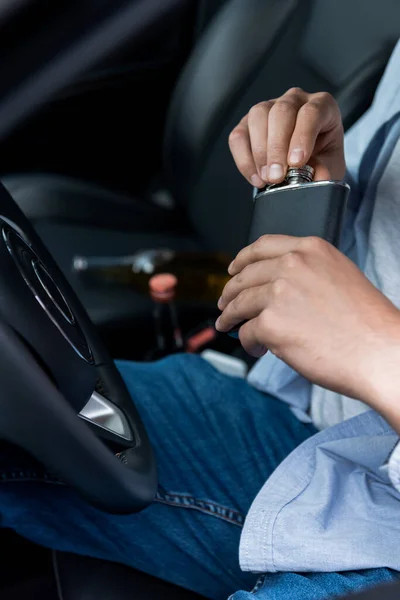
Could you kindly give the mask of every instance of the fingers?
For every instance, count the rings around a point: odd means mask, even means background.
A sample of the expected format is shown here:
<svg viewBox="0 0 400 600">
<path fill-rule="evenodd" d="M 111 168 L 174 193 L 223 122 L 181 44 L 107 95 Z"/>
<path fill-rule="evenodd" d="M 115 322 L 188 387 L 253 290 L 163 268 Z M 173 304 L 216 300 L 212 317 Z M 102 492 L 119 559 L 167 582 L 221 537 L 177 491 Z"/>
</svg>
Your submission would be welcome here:
<svg viewBox="0 0 400 600">
<path fill-rule="evenodd" d="M 290 90 L 275 102 L 269 113 L 268 126 L 267 159 L 267 163 L 262 167 L 261 174 L 262 178 L 271 183 L 281 183 L 287 174 L 288 164 L 287 160 L 289 148 L 295 127 L 298 113 L 306 98 L 307 94 L 301 91 L 297 93 Z M 251 130 L 250 137 L 252 148 L 253 146 L 253 138 Z"/>
<path fill-rule="evenodd" d="M 286 175 L 288 165 L 287 158 L 290 141 L 295 127 L 298 111 L 309 95 L 298 89 L 290 90 L 279 99 L 258 103 L 251 108 L 248 114 L 231 133 L 229 140 L 230 148 L 236 163 L 241 173 L 256 187 L 261 187 L 260 182 L 280 183 Z"/>
<path fill-rule="evenodd" d="M 241 272 L 246 266 L 259 261 L 281 257 L 282 255 L 295 252 L 303 242 L 304 238 L 300 238 L 291 236 L 277 235 L 266 235 L 261 237 L 252 244 L 242 249 L 238 254 L 235 259 L 230 265 L 228 269 L 229 274 L 233 276 Z"/>
<path fill-rule="evenodd" d="M 246 115 L 235 128 L 234 128 L 229 137 L 229 146 L 236 165 L 241 174 L 254 186 L 260 188 L 265 185 L 264 181 L 259 177 L 253 156 L 250 141 L 248 125 L 248 116 Z"/>
<path fill-rule="evenodd" d="M 323 92 L 315 94 L 309 94 L 298 88 L 292 88 L 279 98 L 255 104 L 229 136 L 229 145 L 234 159 L 239 170 L 253 186 L 262 187 L 267 183 L 281 183 L 286 175 L 288 166 L 299 167 L 309 162 L 316 153 L 330 150 L 326 140 L 329 133 L 342 128 L 338 105 L 330 94 Z M 331 174 L 321 161 L 316 161 L 315 180 L 329 179 Z M 339 133 L 335 138 L 342 140 L 343 135 Z"/>
<path fill-rule="evenodd" d="M 248 113 L 248 131 L 252 155 L 258 176 L 263 180 L 264 184 L 268 181 L 262 171 L 266 168 L 267 162 L 268 126 L 269 114 L 274 104 L 274 101 L 269 101 L 267 102 L 262 102 L 253 106 Z"/>
<path fill-rule="evenodd" d="M 304 103 L 298 111 L 296 122 L 288 151 L 288 162 L 291 167 L 302 166 L 308 162 L 313 153 L 318 136 L 322 133 L 326 133 L 337 126 L 340 115 L 338 107 L 332 96 L 324 91 L 320 93 L 309 95 L 308 101 Z"/>
<path fill-rule="evenodd" d="M 243 321 L 251 320 L 259 315 L 265 308 L 268 302 L 269 288 L 269 283 L 260 286 L 246 289 L 241 292 L 228 304 L 215 324 L 218 331 L 225 332 L 229 331 Z"/>
<path fill-rule="evenodd" d="M 248 354 L 256 358 L 260 358 L 261 356 L 265 355 L 268 350 L 260 336 L 260 323 L 259 325 L 260 315 L 258 317 L 250 320 L 241 327 L 239 331 L 239 337 L 241 344 Z"/>
<path fill-rule="evenodd" d="M 277 278 L 282 270 L 280 263 L 282 259 L 278 258 L 258 261 L 245 267 L 239 274 L 235 276 L 226 284 L 218 304 L 218 308 L 222 310 L 243 291 L 249 288 L 261 286 Z"/>
</svg>

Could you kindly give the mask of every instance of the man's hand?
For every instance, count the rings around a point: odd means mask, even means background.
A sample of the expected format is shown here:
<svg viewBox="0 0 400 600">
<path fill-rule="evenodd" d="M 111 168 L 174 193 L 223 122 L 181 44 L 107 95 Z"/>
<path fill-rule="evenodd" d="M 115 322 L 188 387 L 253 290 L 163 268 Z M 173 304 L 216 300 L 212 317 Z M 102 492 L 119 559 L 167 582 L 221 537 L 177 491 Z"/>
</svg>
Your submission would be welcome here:
<svg viewBox="0 0 400 600">
<path fill-rule="evenodd" d="M 378 291 L 352 262 L 330 244 L 319 238 L 299 238 L 276 235 L 262 237 L 239 253 L 229 268 L 232 278 L 225 287 L 218 306 L 223 312 L 217 323 L 217 330 L 226 332 L 243 321 L 247 321 L 239 330 L 240 342 L 252 356 L 260 356 L 269 350 L 311 381 L 330 389 L 361 399 L 385 413 L 377 401 L 385 403 L 389 396 L 400 398 L 400 313 L 389 300 Z"/>
<path fill-rule="evenodd" d="M 344 135 L 340 111 L 336 102 L 332 96 L 325 92 L 310 94 L 298 88 L 292 88 L 279 98 L 256 104 L 232 131 L 229 137 L 229 145 L 238 169 L 251 184 L 259 188 L 268 183 L 278 183 L 284 180 L 288 166 L 299 167 L 310 163 L 315 169 L 314 180 L 343 179 L 345 171 L 344 148 Z"/>
</svg>

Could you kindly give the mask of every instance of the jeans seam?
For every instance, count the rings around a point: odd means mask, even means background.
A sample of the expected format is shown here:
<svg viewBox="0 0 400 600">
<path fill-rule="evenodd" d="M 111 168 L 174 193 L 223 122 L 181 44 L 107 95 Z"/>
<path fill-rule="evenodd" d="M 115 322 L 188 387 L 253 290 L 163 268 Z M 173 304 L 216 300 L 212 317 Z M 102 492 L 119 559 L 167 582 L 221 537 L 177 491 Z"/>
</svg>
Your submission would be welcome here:
<svg viewBox="0 0 400 600">
<path fill-rule="evenodd" d="M 198 511 L 204 514 L 218 518 L 238 527 L 242 528 L 244 521 L 244 515 L 236 510 L 213 501 L 200 499 L 186 493 L 166 492 L 164 489 L 160 488 L 156 495 L 155 502 L 175 507 L 184 508 Z M 46 472 L 38 472 L 34 470 L 12 469 L 0 473 L 0 483 L 25 482 L 32 482 L 47 483 L 55 485 L 64 485 L 61 481 Z"/>
<path fill-rule="evenodd" d="M 55 484 L 62 485 L 62 482 L 55 477 L 45 472 L 40 473 L 33 470 L 28 470 L 15 469 L 11 470 L 3 471 L 0 474 L 0 483 L 7 483 L 19 481 L 20 482 L 42 482 Z"/>
<path fill-rule="evenodd" d="M 213 501 L 200 499 L 186 493 L 167 492 L 159 491 L 156 496 L 155 502 L 178 508 L 184 508 L 198 511 L 204 514 L 218 518 L 238 527 L 242 528 L 244 521 L 244 515 L 238 511 Z"/>
<path fill-rule="evenodd" d="M 252 595 L 258 594 L 257 593 L 261 590 L 262 590 L 266 581 L 266 574 L 262 574 L 257 580 L 254 586 L 250 592 L 248 592 Z M 235 600 L 236 595 L 237 597 L 237 592 L 236 592 L 229 596 L 228 600 Z"/>
<path fill-rule="evenodd" d="M 266 580 L 266 574 L 262 574 L 257 580 L 257 581 L 250 593 L 253 594 L 255 594 L 263 588 Z"/>
</svg>

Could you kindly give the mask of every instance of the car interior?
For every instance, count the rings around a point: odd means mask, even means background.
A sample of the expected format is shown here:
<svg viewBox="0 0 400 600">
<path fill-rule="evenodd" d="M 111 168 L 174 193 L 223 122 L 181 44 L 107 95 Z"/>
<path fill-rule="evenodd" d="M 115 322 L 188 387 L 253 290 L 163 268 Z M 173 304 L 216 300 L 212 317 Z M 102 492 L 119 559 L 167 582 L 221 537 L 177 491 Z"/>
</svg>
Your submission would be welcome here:
<svg viewBox="0 0 400 600">
<path fill-rule="evenodd" d="M 0 7 L 0 155 L 2 254 L 0 281 L 6 292 L 0 300 L 2 348 L 0 367 L 3 395 L 19 400 L 10 409 L 1 399 L 0 443 L 36 457 L 39 469 L 49 468 L 49 449 L 56 438 L 62 451 L 51 466 L 57 475 L 102 510 L 126 513 L 139 511 L 151 501 L 158 483 L 150 441 L 111 359 L 144 360 L 154 342 L 152 301 L 147 293 L 130 285 L 112 285 L 104 279 L 83 276 L 73 266 L 76 257 L 115 262 L 144 251 L 168 249 L 185 256 L 198 256 L 223 253 L 231 258 L 245 244 L 252 210 L 252 191 L 236 169 L 228 149 L 228 134 L 254 103 L 281 95 L 290 87 L 331 92 L 339 103 L 346 131 L 366 112 L 400 33 L 400 4 L 395 0 L 334 0 L 152 0 L 85 0 L 78 3 L 61 1 L 51 4 L 42 0 L 15 0 Z M 9 530 L 0 530 L 4 558 L 0 567 L 0 598 L 84 600 L 161 598 L 194 599 L 201 596 L 122 565 L 39 547 Z M 192 299 L 178 300 L 179 320 L 186 336 L 219 315 L 214 302 Z M 112 413 L 113 425 L 105 428 L 93 416 L 100 405 Z M 216 347 L 229 354 L 241 356 L 237 341 Z M 37 422 L 37 430 L 21 422 L 21 408 Z M 12 377 L 23 357 L 23 378 Z M 71 455 L 86 457 L 71 466 Z M 114 452 L 122 453 L 125 461 L 115 461 Z"/>
</svg>

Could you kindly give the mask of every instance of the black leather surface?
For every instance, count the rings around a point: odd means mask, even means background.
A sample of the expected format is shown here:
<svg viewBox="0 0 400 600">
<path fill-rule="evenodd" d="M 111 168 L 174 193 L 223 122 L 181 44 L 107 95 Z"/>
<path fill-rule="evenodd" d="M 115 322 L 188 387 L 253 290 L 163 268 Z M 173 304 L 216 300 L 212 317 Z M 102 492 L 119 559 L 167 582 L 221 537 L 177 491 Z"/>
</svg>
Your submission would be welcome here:
<svg viewBox="0 0 400 600">
<path fill-rule="evenodd" d="M 138 319 L 148 316 L 151 303 L 147 296 L 137 293 L 133 289 L 103 286 L 89 281 L 73 272 L 72 263 L 74 256 L 119 256 L 128 255 L 140 250 L 152 248 L 168 248 L 185 251 L 198 250 L 200 246 L 183 216 L 140 200 L 130 199 L 120 193 L 74 179 L 55 175 L 27 175 L 4 177 L 5 186 L 28 217 L 32 220 L 37 231 L 83 303 L 93 321 L 100 326 L 110 326 L 128 321 L 133 318 Z"/>
<path fill-rule="evenodd" d="M 131 254 L 141 249 L 163 247 L 186 250 L 196 250 L 199 246 L 179 217 L 175 218 L 173 212 L 139 201 L 133 201 L 120 194 L 80 181 L 60 176 L 25 175 L 6 177 L 6 187 L 24 211 L 33 221 L 37 231 L 79 296 L 94 322 L 100 325 L 118 323 L 130 318 L 133 312 L 138 319 L 149 312 L 150 302 L 147 297 L 137 293 L 133 290 L 102 286 L 88 281 L 72 271 L 73 256 L 115 256 Z"/>
<path fill-rule="evenodd" d="M 202 597 L 133 569 L 105 561 L 64 553 L 55 553 L 34 544 L 20 537 L 11 530 L 1 529 L 0 536 L 3 548 L 8 549 L 3 554 L 0 566 L 0 600 L 159 600 L 202 600 Z M 400 582 L 379 587 L 346 597 L 356 600 L 400 600 Z"/>
<path fill-rule="evenodd" d="M 54 553 L 54 562 L 56 579 L 58 588 L 59 600 L 204 600 L 202 596 L 154 578 L 146 574 L 124 566 L 112 563 L 65 553 Z M 350 596 L 355 600 L 400 600 L 400 583 L 390 585 L 386 585 Z"/>
<path fill-rule="evenodd" d="M 268 54 L 285 26 L 299 0 L 230 0 L 219 13 L 205 32 L 202 38 L 196 46 L 176 88 L 170 108 L 165 140 L 165 169 L 172 189 L 176 197 L 185 202 L 185 194 L 192 192 L 193 180 L 202 168 L 210 147 L 221 133 L 221 129 L 237 104 L 241 102 L 241 97 L 251 80 L 268 60 Z M 267 99 L 271 82 L 264 80 L 264 87 Z"/>
<path fill-rule="evenodd" d="M 59 598 L 55 582 L 53 578 L 41 577 L 30 579 L 24 581 L 20 581 L 1 590 L 1 600 L 59 600 Z"/>
<path fill-rule="evenodd" d="M 280 234 L 299 237 L 316 236 L 326 240 L 338 248 L 349 191 L 348 186 L 338 182 L 319 184 L 314 182 L 307 185 L 282 187 L 259 193 L 255 199 L 249 238 L 249 243 L 253 243 L 261 236 L 267 234 Z M 292 219 L 286 218 L 289 213 Z"/>
<path fill-rule="evenodd" d="M 2 182 L 13 197 L 17 199 L 18 204 L 28 218 L 34 221 L 43 220 L 101 228 L 109 230 L 148 232 L 182 232 L 189 233 L 190 226 L 181 211 L 174 211 L 151 204 L 140 198 L 135 198 L 128 196 L 121 192 L 105 188 L 93 183 L 60 175 L 35 173 L 25 174 L 21 173 L 3 177 Z"/>
<path fill-rule="evenodd" d="M 54 564 L 59 596 L 59 600 L 202 600 L 202 596 L 169 583 L 162 581 L 143 573 L 119 564 L 65 553 L 54 553 Z"/>
</svg>

